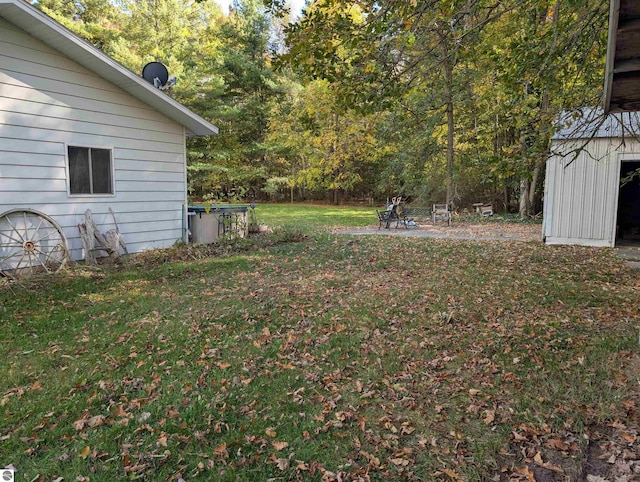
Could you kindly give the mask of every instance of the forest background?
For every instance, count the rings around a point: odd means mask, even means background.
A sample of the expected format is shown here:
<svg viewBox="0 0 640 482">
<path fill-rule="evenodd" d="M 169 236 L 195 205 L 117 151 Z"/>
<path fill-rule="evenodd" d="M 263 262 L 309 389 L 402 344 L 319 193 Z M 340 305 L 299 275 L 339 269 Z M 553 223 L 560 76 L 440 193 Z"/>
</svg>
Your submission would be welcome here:
<svg viewBox="0 0 640 482">
<path fill-rule="evenodd" d="M 541 211 L 544 169 L 555 124 L 562 112 L 601 104 L 609 0 L 314 0 L 294 17 L 282 0 L 235 0 L 227 12 L 212 0 L 39 0 L 36 6 L 133 71 L 140 74 L 145 63 L 159 60 L 179 80 L 168 94 L 219 127 L 220 136 L 188 138 L 188 187 L 191 200 L 224 202 L 240 200 L 378 202 L 400 194 L 422 204 L 445 201 L 459 208 L 478 202 L 493 203 L 495 209 L 533 215 Z"/>
</svg>

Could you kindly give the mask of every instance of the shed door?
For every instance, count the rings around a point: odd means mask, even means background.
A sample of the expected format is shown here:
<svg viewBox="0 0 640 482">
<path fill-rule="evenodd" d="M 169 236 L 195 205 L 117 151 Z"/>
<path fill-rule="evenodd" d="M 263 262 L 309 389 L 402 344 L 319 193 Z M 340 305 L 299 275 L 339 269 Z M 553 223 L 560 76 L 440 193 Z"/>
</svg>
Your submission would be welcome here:
<svg viewBox="0 0 640 482">
<path fill-rule="evenodd" d="M 616 241 L 616 245 L 620 245 L 635 244 L 640 245 L 640 170 L 640 161 L 621 161 L 620 175 L 621 185 L 618 199 Z"/>
</svg>

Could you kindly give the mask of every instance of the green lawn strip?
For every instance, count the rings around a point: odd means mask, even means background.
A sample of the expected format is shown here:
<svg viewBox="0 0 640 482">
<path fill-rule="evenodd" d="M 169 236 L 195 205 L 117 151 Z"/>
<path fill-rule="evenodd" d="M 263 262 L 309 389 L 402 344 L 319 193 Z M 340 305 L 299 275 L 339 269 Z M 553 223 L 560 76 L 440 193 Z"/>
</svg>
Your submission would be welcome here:
<svg viewBox="0 0 640 482">
<path fill-rule="evenodd" d="M 319 228 L 336 227 L 360 227 L 377 224 L 376 207 L 333 206 L 306 204 L 298 204 L 294 206 L 286 204 L 270 204 L 258 204 L 255 210 L 258 223 L 272 227 L 277 226 L 282 226 L 290 228 L 299 228 L 307 231 Z"/>
<path fill-rule="evenodd" d="M 8 388 L 1 396 L 0 449 L 30 480 L 40 473 L 47 478 L 89 476 L 93 481 L 140 477 L 233 480 L 262 480 L 272 477 L 319 481 L 327 471 L 369 475 L 375 480 L 403 477 L 425 479 L 448 473 L 471 479 L 495 474 L 505 464 L 522 464 L 518 437 L 579 437 L 592 424 L 620 419 L 634 394 L 624 367 L 629 355 L 637 352 L 637 276 L 605 251 L 582 248 L 553 248 L 527 243 L 483 243 L 367 237 L 347 244 L 349 238 L 322 234 L 300 243 L 276 245 L 240 254 L 93 273 L 92 277 L 55 276 L 38 286 L 38 296 L 27 286 L 1 292 L 9 343 L 3 344 L 2 362 Z"/>
</svg>

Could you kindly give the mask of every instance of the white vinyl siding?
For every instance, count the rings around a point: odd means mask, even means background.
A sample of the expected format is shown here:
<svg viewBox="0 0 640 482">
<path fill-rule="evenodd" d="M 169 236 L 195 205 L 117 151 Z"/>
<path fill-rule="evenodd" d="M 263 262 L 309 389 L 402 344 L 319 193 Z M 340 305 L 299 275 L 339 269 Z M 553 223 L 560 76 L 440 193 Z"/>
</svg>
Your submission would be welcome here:
<svg viewBox="0 0 640 482">
<path fill-rule="evenodd" d="M 59 223 L 68 237 L 72 258 L 80 260 L 83 256 L 77 225 L 83 221 L 84 212 L 90 208 L 98 227 L 104 231 L 114 227 L 109 207 L 115 212 L 117 222 L 130 252 L 171 245 L 183 236 L 183 207 L 186 202 L 185 148 L 185 131 L 183 127 L 119 88 L 0 18 L 0 213 L 15 208 L 26 207 L 46 213 Z M 111 150 L 114 196 L 70 196 L 68 189 L 67 166 L 67 146 L 91 147 Z"/>
</svg>

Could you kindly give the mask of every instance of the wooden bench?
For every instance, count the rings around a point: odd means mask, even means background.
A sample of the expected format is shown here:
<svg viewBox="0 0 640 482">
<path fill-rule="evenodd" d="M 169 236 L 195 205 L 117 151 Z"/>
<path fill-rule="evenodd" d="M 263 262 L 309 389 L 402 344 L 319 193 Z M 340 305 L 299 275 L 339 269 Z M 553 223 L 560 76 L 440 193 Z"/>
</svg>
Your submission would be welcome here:
<svg viewBox="0 0 640 482">
<path fill-rule="evenodd" d="M 451 212 L 447 204 L 434 204 L 432 210 L 432 224 L 435 225 L 437 220 L 442 220 L 446 221 L 448 226 L 451 226 L 452 217 Z"/>
<path fill-rule="evenodd" d="M 403 212 L 406 218 L 410 219 L 417 218 L 421 218 L 430 219 L 432 214 L 432 208 L 428 207 L 412 206 L 414 207 L 403 207 Z"/>
</svg>

